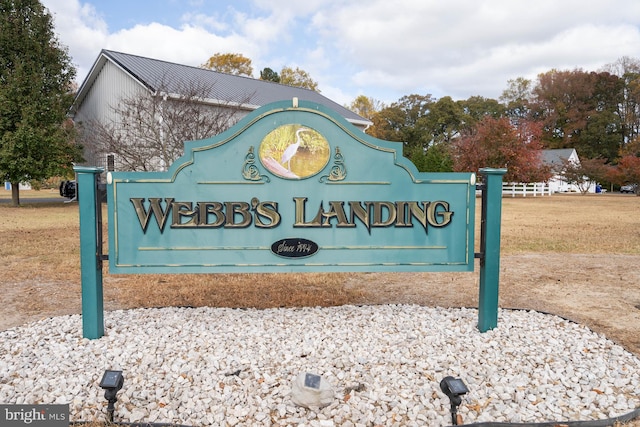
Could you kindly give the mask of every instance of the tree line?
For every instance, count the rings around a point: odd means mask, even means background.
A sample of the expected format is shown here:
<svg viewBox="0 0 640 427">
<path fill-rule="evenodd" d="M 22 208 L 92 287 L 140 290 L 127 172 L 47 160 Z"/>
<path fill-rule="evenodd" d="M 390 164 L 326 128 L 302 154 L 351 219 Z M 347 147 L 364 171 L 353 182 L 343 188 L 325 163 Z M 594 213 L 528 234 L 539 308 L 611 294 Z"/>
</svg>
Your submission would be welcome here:
<svg viewBox="0 0 640 427">
<path fill-rule="evenodd" d="M 201 67 L 212 70 L 229 74 L 251 77 L 253 77 L 253 69 L 252 60 L 238 53 L 216 53 L 207 60 Z M 309 73 L 297 67 L 284 66 L 279 73 L 268 67 L 260 71 L 259 79 L 291 86 L 301 87 L 320 92 L 317 81 L 313 80 Z"/>
<path fill-rule="evenodd" d="M 356 98 L 348 108 L 373 122 L 366 132 L 371 135 L 383 139 L 403 142 L 405 155 L 422 171 L 476 171 L 482 167 L 505 167 L 509 170 L 504 180 L 523 182 L 546 181 L 553 173 L 564 173 L 566 179 L 576 183 L 585 177 L 591 181 L 618 185 L 628 182 L 640 182 L 640 60 L 624 57 L 594 73 L 581 70 L 551 70 L 541 74 L 534 80 L 519 78 L 508 81 L 507 87 L 498 100 L 476 96 L 456 101 L 447 96 L 437 99 L 430 95 L 407 94 L 389 106 L 363 95 Z M 574 148 L 580 157 L 580 166 L 566 162 L 555 170 L 542 162 L 541 149 Z"/>
<path fill-rule="evenodd" d="M 640 60 L 623 56 L 614 63 L 604 65 L 598 72 L 553 69 L 537 76 L 536 81 L 521 77 L 507 81 L 507 86 L 498 100 L 479 96 L 457 101 L 448 96 L 437 99 L 431 95 L 410 94 L 389 105 L 361 94 L 347 107 L 373 123 L 365 132 L 380 139 L 403 142 L 405 155 L 422 171 L 475 171 L 483 167 L 508 168 L 505 181 L 536 182 L 545 181 L 555 174 L 562 174 L 567 182 L 586 188 L 584 181 L 618 185 L 640 182 Z M 251 60 L 239 54 L 215 54 L 202 67 L 219 71 L 252 77 Z M 260 79 L 318 90 L 318 85 L 306 71 L 284 66 L 280 74 L 267 67 L 260 72 Z M 579 165 L 566 161 L 559 165 L 547 165 L 542 160 L 542 149 L 574 148 L 580 159 Z"/>
</svg>

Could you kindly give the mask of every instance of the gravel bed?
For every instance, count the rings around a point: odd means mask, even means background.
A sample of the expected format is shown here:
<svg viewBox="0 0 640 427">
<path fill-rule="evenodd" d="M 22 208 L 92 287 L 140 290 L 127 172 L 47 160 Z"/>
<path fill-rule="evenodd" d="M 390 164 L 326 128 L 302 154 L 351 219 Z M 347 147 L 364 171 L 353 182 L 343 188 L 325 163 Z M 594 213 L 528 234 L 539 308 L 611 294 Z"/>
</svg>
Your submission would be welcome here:
<svg viewBox="0 0 640 427">
<path fill-rule="evenodd" d="M 116 421 L 177 424 L 197 426 L 218 425 L 266 426 L 273 425 L 339 426 L 439 426 L 451 424 L 449 399 L 439 389 L 439 380 L 449 375 L 462 378 L 469 390 L 459 409 L 465 423 L 486 421 L 505 422 L 533 422 L 604 419 L 626 414 L 640 406 L 640 359 L 618 345 L 580 325 L 555 316 L 535 312 L 499 310 L 498 328 L 482 334 L 477 330 L 477 310 L 436 308 L 411 305 L 385 305 L 287 309 L 165 308 L 105 312 L 105 336 L 97 340 L 83 339 L 80 315 L 57 317 L 0 332 L 0 404 L 70 404 L 71 421 L 105 420 L 106 402 L 98 384 L 105 369 L 122 369 L 126 380 L 116 405 Z M 290 394 L 292 382 L 301 371 L 320 375 L 332 384 L 336 395 L 333 403 L 321 409 L 307 409 L 293 405 Z"/>
</svg>

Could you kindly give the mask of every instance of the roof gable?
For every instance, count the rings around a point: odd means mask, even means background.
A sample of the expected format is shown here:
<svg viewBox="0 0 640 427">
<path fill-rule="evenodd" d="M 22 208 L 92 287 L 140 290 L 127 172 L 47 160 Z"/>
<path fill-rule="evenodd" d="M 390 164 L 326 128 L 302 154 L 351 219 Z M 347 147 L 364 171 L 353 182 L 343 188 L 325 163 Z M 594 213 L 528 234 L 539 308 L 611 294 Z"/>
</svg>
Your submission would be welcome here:
<svg viewBox="0 0 640 427">
<path fill-rule="evenodd" d="M 253 78 L 222 73 L 211 70 L 107 50 L 102 50 L 86 79 L 82 84 L 77 94 L 75 104 L 76 108 L 81 104 L 106 61 L 111 61 L 146 88 L 153 92 L 164 87 L 169 94 L 179 94 L 188 83 L 198 82 L 210 90 L 206 100 L 207 103 L 224 105 L 233 104 L 238 105 L 249 110 L 253 110 L 268 103 L 296 98 L 321 104 L 335 111 L 353 124 L 367 127 L 371 122 L 317 92 L 304 88 L 289 86 Z"/>
<path fill-rule="evenodd" d="M 573 161 L 579 163 L 579 159 L 576 150 L 573 148 L 569 148 L 565 149 L 550 149 L 542 150 L 542 160 L 544 164 L 552 166 L 556 165 L 560 166 L 566 161 Z"/>
</svg>

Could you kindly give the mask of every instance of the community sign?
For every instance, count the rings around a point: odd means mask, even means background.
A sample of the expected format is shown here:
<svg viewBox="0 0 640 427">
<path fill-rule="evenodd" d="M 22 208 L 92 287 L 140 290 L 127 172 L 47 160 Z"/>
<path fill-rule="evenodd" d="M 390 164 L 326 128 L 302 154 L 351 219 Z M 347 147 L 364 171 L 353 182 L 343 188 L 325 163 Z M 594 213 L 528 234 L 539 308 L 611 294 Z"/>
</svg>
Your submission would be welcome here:
<svg viewBox="0 0 640 427">
<path fill-rule="evenodd" d="M 166 172 L 109 172 L 107 178 L 109 221 L 109 260 L 111 273 L 273 272 L 382 271 L 473 271 L 474 245 L 475 173 L 421 173 L 403 154 L 403 144 L 373 138 L 349 123 L 335 112 L 317 104 L 292 99 L 267 105 L 251 113 L 227 131 L 210 139 L 186 142 L 184 155 L 173 163 Z"/>
</svg>

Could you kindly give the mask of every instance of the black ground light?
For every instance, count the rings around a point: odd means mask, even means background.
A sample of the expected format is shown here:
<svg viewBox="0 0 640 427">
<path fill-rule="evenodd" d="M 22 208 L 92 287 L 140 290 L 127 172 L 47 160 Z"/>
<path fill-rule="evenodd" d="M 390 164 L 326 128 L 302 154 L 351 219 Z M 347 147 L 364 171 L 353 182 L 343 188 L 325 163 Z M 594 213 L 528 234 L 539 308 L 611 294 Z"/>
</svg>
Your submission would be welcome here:
<svg viewBox="0 0 640 427">
<path fill-rule="evenodd" d="M 453 376 L 446 376 L 440 383 L 440 387 L 443 392 L 449 397 L 451 403 L 451 407 L 452 425 L 458 425 L 457 420 L 457 407 L 461 404 L 462 400 L 461 396 L 469 392 L 469 390 L 461 379 L 452 377 Z"/>
<path fill-rule="evenodd" d="M 99 385 L 99 386 L 105 390 L 104 398 L 108 401 L 107 416 L 109 422 L 113 423 L 114 417 L 115 404 L 117 400 L 117 392 L 123 387 L 124 381 L 122 371 L 106 370 Z"/>
</svg>

